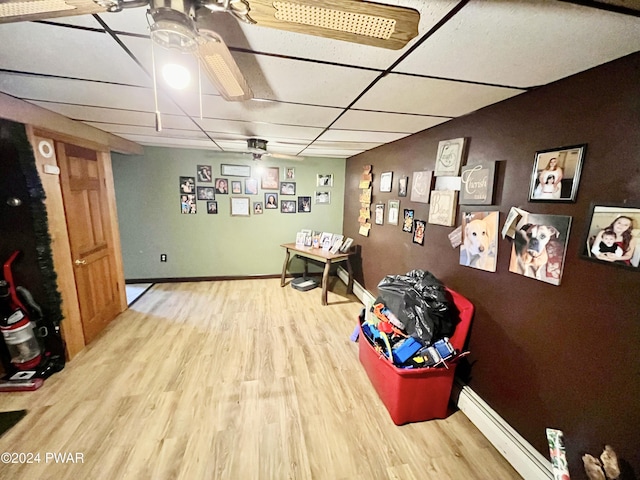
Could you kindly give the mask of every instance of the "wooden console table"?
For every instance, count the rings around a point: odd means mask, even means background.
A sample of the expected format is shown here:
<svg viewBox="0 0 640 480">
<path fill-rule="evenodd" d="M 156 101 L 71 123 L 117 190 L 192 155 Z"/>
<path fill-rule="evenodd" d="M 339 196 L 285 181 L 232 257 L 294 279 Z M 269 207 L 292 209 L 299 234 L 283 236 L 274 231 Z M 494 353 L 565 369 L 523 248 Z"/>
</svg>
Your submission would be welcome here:
<svg viewBox="0 0 640 480">
<path fill-rule="evenodd" d="M 286 250 L 281 279 L 281 286 L 285 287 L 285 279 L 291 252 L 305 259 L 305 277 L 308 273 L 307 266 L 307 258 L 325 263 L 322 279 L 322 305 L 327 305 L 327 293 L 329 272 L 332 263 L 336 263 L 344 261 L 346 262 L 348 274 L 347 293 L 352 293 L 353 289 L 353 275 L 348 253 L 338 253 L 334 254 L 320 248 L 298 246 L 294 243 L 280 245 Z"/>
</svg>

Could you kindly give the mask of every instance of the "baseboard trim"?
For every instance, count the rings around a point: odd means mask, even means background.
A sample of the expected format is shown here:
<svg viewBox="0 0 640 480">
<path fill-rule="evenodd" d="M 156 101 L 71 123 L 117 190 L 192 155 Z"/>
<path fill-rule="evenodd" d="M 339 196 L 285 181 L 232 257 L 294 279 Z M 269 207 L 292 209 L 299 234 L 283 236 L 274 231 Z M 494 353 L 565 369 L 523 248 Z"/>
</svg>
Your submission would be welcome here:
<svg viewBox="0 0 640 480">
<path fill-rule="evenodd" d="M 550 461 L 536 450 L 468 386 L 456 379 L 452 395 L 452 399 L 457 406 L 524 479 L 531 480 L 546 480 L 553 479 L 553 471 Z M 373 295 L 361 286 L 358 282 L 354 281 L 353 290 L 354 295 L 362 302 L 368 312 L 375 299 Z M 337 270 L 339 278 L 344 282 L 348 283 L 348 272 L 341 267 Z"/>
</svg>

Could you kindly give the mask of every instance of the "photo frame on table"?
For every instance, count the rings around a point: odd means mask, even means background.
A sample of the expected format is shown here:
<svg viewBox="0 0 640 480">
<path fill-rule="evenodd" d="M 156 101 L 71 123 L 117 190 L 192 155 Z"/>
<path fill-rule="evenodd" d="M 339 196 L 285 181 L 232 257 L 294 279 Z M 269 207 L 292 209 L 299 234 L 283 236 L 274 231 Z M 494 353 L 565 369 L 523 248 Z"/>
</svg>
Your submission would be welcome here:
<svg viewBox="0 0 640 480">
<path fill-rule="evenodd" d="M 413 202 L 423 203 L 428 204 L 430 199 L 430 194 L 433 182 L 433 171 L 419 171 L 413 173 L 413 179 L 411 187 L 411 193 L 410 200 Z"/>
<path fill-rule="evenodd" d="M 346 238 L 343 243 L 339 250 L 340 253 L 347 253 L 351 247 L 353 240 L 352 238 Z"/>
<path fill-rule="evenodd" d="M 380 177 L 380 192 L 391 192 L 392 188 L 393 172 L 383 172 Z"/>
<path fill-rule="evenodd" d="M 250 197 L 230 197 L 230 204 L 231 216 L 250 216 Z"/>
<path fill-rule="evenodd" d="M 267 209 L 278 209 L 278 195 L 279 194 L 275 193 L 268 192 L 264 194 L 265 196 L 265 203 L 264 208 Z"/>
<path fill-rule="evenodd" d="M 261 188 L 264 190 L 279 190 L 279 167 L 265 167 L 261 176 Z"/>
<path fill-rule="evenodd" d="M 530 183 L 529 202 L 575 202 L 583 163 L 586 152 L 586 144 L 555 148 L 536 152 Z"/>
<path fill-rule="evenodd" d="M 627 204 L 623 205 L 599 202 L 593 202 L 590 207 L 587 226 L 583 235 L 582 248 L 580 254 L 581 258 L 602 264 L 629 269 L 640 272 L 640 204 Z"/>
<path fill-rule="evenodd" d="M 296 213 L 296 201 L 294 200 L 281 200 L 281 212 L 284 213 Z"/>
<path fill-rule="evenodd" d="M 422 220 L 417 220 L 417 218 L 414 222 L 414 232 L 412 242 L 416 244 L 424 245 L 424 237 L 426 226 L 426 221 Z"/>
<path fill-rule="evenodd" d="M 461 185 L 459 199 L 460 205 L 489 205 L 493 204 L 496 161 L 488 161 L 476 164 L 463 166 L 461 169 Z"/>
<path fill-rule="evenodd" d="M 465 152 L 466 142 L 466 138 L 458 138 L 449 140 L 439 141 L 438 148 L 436 159 L 435 176 L 458 176 L 460 172 L 460 169 Z"/>
<path fill-rule="evenodd" d="M 398 225 L 399 217 L 400 200 L 389 200 L 388 205 L 388 213 L 387 224 Z"/>
</svg>

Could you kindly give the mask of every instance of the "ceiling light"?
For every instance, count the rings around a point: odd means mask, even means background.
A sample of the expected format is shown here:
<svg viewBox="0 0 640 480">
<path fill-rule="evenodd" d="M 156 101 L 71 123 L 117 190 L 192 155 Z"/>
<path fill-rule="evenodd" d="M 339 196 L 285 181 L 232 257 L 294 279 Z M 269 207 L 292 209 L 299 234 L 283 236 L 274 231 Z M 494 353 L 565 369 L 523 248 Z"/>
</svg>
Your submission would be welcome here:
<svg viewBox="0 0 640 480">
<path fill-rule="evenodd" d="M 169 86 L 173 88 L 178 90 L 183 89 L 189 85 L 190 81 L 190 74 L 187 68 L 181 65 L 177 64 L 165 64 L 162 69 L 162 74 L 164 79 Z"/>
</svg>

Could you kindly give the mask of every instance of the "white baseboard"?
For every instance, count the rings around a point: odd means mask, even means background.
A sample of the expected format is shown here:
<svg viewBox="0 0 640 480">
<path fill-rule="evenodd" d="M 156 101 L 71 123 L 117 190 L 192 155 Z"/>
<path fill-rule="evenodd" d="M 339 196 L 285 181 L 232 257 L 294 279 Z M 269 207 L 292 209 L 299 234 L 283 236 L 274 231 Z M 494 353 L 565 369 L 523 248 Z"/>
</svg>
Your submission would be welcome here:
<svg viewBox="0 0 640 480">
<path fill-rule="evenodd" d="M 525 480 L 546 480 L 553 479 L 553 471 L 550 461 L 537 451 L 468 386 L 456 380 L 452 395 L 458 407 Z M 362 302 L 368 313 L 376 298 L 358 283 L 354 281 L 353 290 L 354 295 Z M 338 267 L 338 276 L 346 284 L 348 280 L 348 272 L 341 267 Z"/>
</svg>

